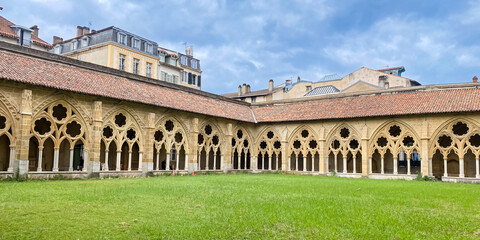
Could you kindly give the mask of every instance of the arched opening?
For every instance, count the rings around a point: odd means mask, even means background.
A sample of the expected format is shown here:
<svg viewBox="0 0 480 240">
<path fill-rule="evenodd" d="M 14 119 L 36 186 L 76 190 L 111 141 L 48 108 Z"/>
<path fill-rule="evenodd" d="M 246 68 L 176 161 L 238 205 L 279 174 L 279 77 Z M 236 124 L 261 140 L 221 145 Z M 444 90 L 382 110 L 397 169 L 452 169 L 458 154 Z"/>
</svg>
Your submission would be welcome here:
<svg viewBox="0 0 480 240">
<path fill-rule="evenodd" d="M 131 165 L 131 169 L 134 170 L 139 170 L 139 146 L 137 142 L 135 142 L 132 147 Z"/>
<path fill-rule="evenodd" d="M 233 159 L 232 163 L 233 165 L 233 169 L 238 170 L 239 168 L 239 155 L 237 150 L 235 149 L 234 153 L 233 154 Z"/>
<path fill-rule="evenodd" d="M 379 150 L 375 150 L 375 151 L 372 156 L 372 163 L 371 170 L 372 168 L 372 173 L 381 173 L 381 154 L 377 151 Z"/>
<path fill-rule="evenodd" d="M 343 172 L 344 168 L 343 159 L 344 157 L 342 153 L 340 151 L 337 155 L 337 173 Z"/>
<path fill-rule="evenodd" d="M 432 168 L 433 176 L 438 179 L 441 179 L 444 173 L 444 161 L 442 153 L 441 154 L 440 150 L 436 150 L 432 158 Z M 415 172 L 414 172 L 412 173 L 417 173 Z"/>
<path fill-rule="evenodd" d="M 296 171 L 303 171 L 305 166 L 304 167 L 304 162 L 303 160 L 304 156 L 302 152 L 300 152 L 297 157 L 298 170 Z"/>
<path fill-rule="evenodd" d="M 221 153 L 220 149 L 217 149 L 216 156 L 215 155 L 213 162 L 214 160 L 215 164 L 213 167 L 214 170 L 220 170 L 221 168 Z"/>
<path fill-rule="evenodd" d="M 389 148 L 384 155 L 384 173 L 393 174 L 394 170 L 394 164 L 393 155 L 390 150 Z"/>
<path fill-rule="evenodd" d="M 465 177 L 469 177 L 473 178 L 476 177 L 476 158 L 472 151 L 469 149 L 464 156 L 464 171 Z"/>
<path fill-rule="evenodd" d="M 320 163 L 320 157 L 318 151 L 316 154 L 315 152 L 314 159 L 314 171 L 319 171 Z"/>
<path fill-rule="evenodd" d="M 206 170 L 207 162 L 207 154 L 205 148 L 202 148 L 200 154 L 200 160 L 199 158 L 200 162 L 199 161 L 200 167 L 199 165 L 200 170 Z"/>
<path fill-rule="evenodd" d="M 335 156 L 334 152 L 330 152 L 328 156 L 328 172 L 331 172 L 335 170 Z"/>
<path fill-rule="evenodd" d="M 9 167 L 10 153 L 10 141 L 8 137 L 9 136 L 3 135 L 1 136 L 0 137 L 0 171 L 7 171 Z"/>
<path fill-rule="evenodd" d="M 106 163 L 105 158 L 106 149 L 104 141 L 102 140 L 100 144 L 100 170 L 102 171 L 109 170 L 105 167 L 108 166 L 108 158 Z"/>
<path fill-rule="evenodd" d="M 109 147 L 108 164 L 108 169 L 111 171 L 113 171 L 117 169 L 117 160 L 116 162 L 117 154 L 117 146 L 114 142 L 110 142 Z"/>
<path fill-rule="evenodd" d="M 451 150 L 449 154 L 447 156 L 447 172 L 449 177 L 458 177 L 459 175 L 459 158 L 457 154 L 452 150 Z"/>
<path fill-rule="evenodd" d="M 187 165 L 186 160 L 185 149 L 183 145 L 182 145 L 179 152 L 179 169 L 182 170 L 187 170 Z"/>
<path fill-rule="evenodd" d="M 29 154 L 28 158 L 29 162 L 29 171 L 37 171 L 37 168 L 42 166 L 38 166 L 38 152 L 39 154 L 38 148 L 39 144 L 37 139 L 35 137 L 31 137 L 29 141 Z"/>
<path fill-rule="evenodd" d="M 63 140 L 61 144 L 60 143 L 59 154 L 59 161 L 58 165 L 59 171 L 69 171 L 70 153 L 70 142 L 69 144 L 68 140 Z"/>
<path fill-rule="evenodd" d="M 251 169 L 251 161 L 250 150 L 248 150 L 247 153 L 246 158 L 246 162 L 245 169 Z"/>
<path fill-rule="evenodd" d="M 129 151 L 129 147 L 127 142 L 124 142 L 122 145 L 121 149 L 120 158 L 120 170 L 127 170 L 128 168 L 128 163 Z"/>
<path fill-rule="evenodd" d="M 297 155 L 296 157 L 295 153 L 292 153 L 290 157 L 290 170 L 294 170 L 296 171 L 298 170 L 296 165 L 297 159 Z"/>
<path fill-rule="evenodd" d="M 54 144 L 52 139 L 51 138 L 47 138 L 44 143 L 43 145 L 44 147 L 42 153 L 42 170 L 45 171 L 53 171 L 54 150 Z"/>
<path fill-rule="evenodd" d="M 356 166 L 356 173 L 362 173 L 362 155 L 360 151 L 356 153 L 356 158 L 355 162 Z"/>
<path fill-rule="evenodd" d="M 257 169 L 259 170 L 263 170 L 263 166 L 264 166 L 263 164 L 264 154 L 260 153 L 258 154 L 257 163 Z"/>
<path fill-rule="evenodd" d="M 312 171 L 313 167 L 313 157 L 311 153 L 309 151 L 306 155 L 306 165 L 304 170 L 308 171 Z"/>
</svg>

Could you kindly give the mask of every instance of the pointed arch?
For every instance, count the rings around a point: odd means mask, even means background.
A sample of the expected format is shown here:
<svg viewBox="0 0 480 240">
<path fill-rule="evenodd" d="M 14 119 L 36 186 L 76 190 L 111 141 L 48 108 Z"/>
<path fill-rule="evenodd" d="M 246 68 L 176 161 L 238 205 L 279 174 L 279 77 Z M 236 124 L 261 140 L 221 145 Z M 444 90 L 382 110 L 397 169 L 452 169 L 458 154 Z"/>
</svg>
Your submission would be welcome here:
<svg viewBox="0 0 480 240">
<path fill-rule="evenodd" d="M 254 143 L 250 133 L 248 129 L 241 125 L 237 125 L 233 131 L 232 144 L 231 142 L 232 162 L 233 169 L 241 170 L 241 169 L 245 170 L 246 169 L 251 169 L 251 156 L 253 151 L 253 147 Z"/>
</svg>

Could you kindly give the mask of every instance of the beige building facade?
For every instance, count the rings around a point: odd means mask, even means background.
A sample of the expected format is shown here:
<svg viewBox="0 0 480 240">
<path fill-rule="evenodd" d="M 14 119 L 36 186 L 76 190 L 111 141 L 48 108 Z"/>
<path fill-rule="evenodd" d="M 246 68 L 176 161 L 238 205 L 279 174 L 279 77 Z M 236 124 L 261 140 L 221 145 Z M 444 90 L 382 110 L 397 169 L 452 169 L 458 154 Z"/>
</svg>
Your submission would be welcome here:
<svg viewBox="0 0 480 240">
<path fill-rule="evenodd" d="M 16 171 L 34 178 L 45 178 L 60 174 L 71 177 L 101 177 L 110 175 L 139 176 L 175 171 L 182 173 L 213 171 L 221 172 L 238 171 L 281 171 L 287 173 L 329 175 L 391 179 L 413 179 L 418 172 L 425 176 L 433 176 L 446 181 L 480 182 L 480 92 L 478 83 L 426 86 L 380 90 L 373 94 L 343 93 L 339 95 L 314 97 L 307 100 L 292 100 L 270 104 L 250 104 L 170 83 L 147 80 L 136 75 L 47 53 L 25 50 L 20 47 L 0 42 L 0 177 L 13 176 Z M 39 66 L 43 71 L 34 70 L 31 66 Z"/>
</svg>

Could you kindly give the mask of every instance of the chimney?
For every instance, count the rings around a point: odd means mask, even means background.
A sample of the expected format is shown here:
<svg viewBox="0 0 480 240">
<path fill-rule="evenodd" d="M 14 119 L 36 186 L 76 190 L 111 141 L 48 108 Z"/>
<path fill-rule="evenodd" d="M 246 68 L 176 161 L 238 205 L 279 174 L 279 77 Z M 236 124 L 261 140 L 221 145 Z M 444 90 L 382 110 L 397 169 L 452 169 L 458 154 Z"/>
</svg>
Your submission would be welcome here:
<svg viewBox="0 0 480 240">
<path fill-rule="evenodd" d="M 83 27 L 79 26 L 77 26 L 77 30 L 76 37 L 79 37 L 83 35 Z"/>
<path fill-rule="evenodd" d="M 478 77 L 476 76 L 474 76 L 472 80 L 473 80 L 473 83 L 478 83 Z"/>
<path fill-rule="evenodd" d="M 242 94 L 242 87 L 240 84 L 238 87 L 238 96 L 241 96 Z"/>
<path fill-rule="evenodd" d="M 301 80 L 300 76 L 297 77 L 297 82 L 300 82 Z"/>
<path fill-rule="evenodd" d="M 291 85 L 291 80 L 286 80 L 285 83 L 285 85 Z"/>
<path fill-rule="evenodd" d="M 89 34 L 90 29 L 88 28 L 90 27 L 85 27 L 84 25 L 83 30 L 82 36 L 85 35 Z"/>
<path fill-rule="evenodd" d="M 274 87 L 274 83 L 273 79 L 270 79 L 269 82 L 268 88 L 269 92 L 272 92 Z"/>
<path fill-rule="evenodd" d="M 63 42 L 63 38 L 61 38 L 57 36 L 53 36 L 53 45 L 57 44 L 58 43 Z"/>
<path fill-rule="evenodd" d="M 246 92 L 246 84 L 245 82 L 242 86 L 242 94 L 243 96 Z"/>
<path fill-rule="evenodd" d="M 33 35 L 35 36 L 38 37 L 39 31 L 39 29 L 37 25 L 32 26 L 30 29 L 33 30 L 32 36 Z"/>
<path fill-rule="evenodd" d="M 246 86 L 246 93 L 250 93 L 251 92 L 251 88 L 249 84 Z"/>
<path fill-rule="evenodd" d="M 187 56 L 193 57 L 193 46 L 186 46 L 185 52 Z"/>
</svg>

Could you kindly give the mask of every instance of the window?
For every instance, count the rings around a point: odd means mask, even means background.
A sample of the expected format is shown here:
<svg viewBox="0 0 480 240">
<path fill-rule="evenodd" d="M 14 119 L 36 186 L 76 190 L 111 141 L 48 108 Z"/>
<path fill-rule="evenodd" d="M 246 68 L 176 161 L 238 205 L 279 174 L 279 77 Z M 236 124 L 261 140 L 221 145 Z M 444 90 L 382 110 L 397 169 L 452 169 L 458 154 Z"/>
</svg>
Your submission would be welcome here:
<svg viewBox="0 0 480 240">
<path fill-rule="evenodd" d="M 167 73 L 162 71 L 161 73 L 161 77 L 160 80 L 165 81 L 167 80 Z"/>
<path fill-rule="evenodd" d="M 125 68 L 125 64 L 126 56 L 122 54 L 120 54 L 119 57 L 119 70 L 123 70 L 124 72 Z"/>
<path fill-rule="evenodd" d="M 192 85 L 196 85 L 196 75 L 192 75 Z"/>
<path fill-rule="evenodd" d="M 197 60 L 193 59 L 191 61 L 191 67 L 195 69 L 197 69 Z"/>
<path fill-rule="evenodd" d="M 256 102 L 256 97 L 251 97 L 251 102 L 254 103 Z"/>
<path fill-rule="evenodd" d="M 145 43 L 145 51 L 148 53 L 153 53 L 153 45 L 149 43 Z"/>
<path fill-rule="evenodd" d="M 165 56 L 163 55 L 159 55 L 160 62 L 165 62 Z"/>
<path fill-rule="evenodd" d="M 121 33 L 119 33 L 118 36 L 118 42 L 121 44 L 126 45 L 127 43 L 127 36 L 125 34 Z"/>
<path fill-rule="evenodd" d="M 83 38 L 81 44 L 82 48 L 87 47 L 88 46 L 89 38 L 87 37 L 85 38 Z"/>
<path fill-rule="evenodd" d="M 181 59 L 181 64 L 183 65 L 187 65 L 187 58 L 184 56 L 182 56 Z"/>
<path fill-rule="evenodd" d="M 138 49 L 140 49 L 140 40 L 138 39 L 134 39 L 133 42 L 133 48 Z"/>
<path fill-rule="evenodd" d="M 198 76 L 197 79 L 197 86 L 200 87 L 201 87 L 201 76 Z"/>
<path fill-rule="evenodd" d="M 188 84 L 192 84 L 192 74 L 190 73 L 188 73 Z"/>
<path fill-rule="evenodd" d="M 170 57 L 169 60 L 169 64 L 173 66 L 176 66 L 176 60 L 172 57 Z"/>
<path fill-rule="evenodd" d="M 135 74 L 139 74 L 139 60 L 134 58 L 133 61 L 133 73 Z"/>
<path fill-rule="evenodd" d="M 72 49 L 71 47 L 72 51 L 78 50 L 77 49 L 77 41 L 75 40 L 76 41 L 72 41 Z"/>
<path fill-rule="evenodd" d="M 183 82 L 187 82 L 188 81 L 187 76 L 187 72 L 182 72 L 182 80 Z"/>
<path fill-rule="evenodd" d="M 312 86 L 307 86 L 306 89 L 307 91 L 312 90 Z"/>
<path fill-rule="evenodd" d="M 168 75 L 167 73 L 167 82 L 172 82 L 172 75 Z"/>
<path fill-rule="evenodd" d="M 19 37 L 18 41 L 19 45 L 23 46 L 30 47 L 31 39 L 31 33 L 22 29 L 18 29 L 18 31 L 16 32 L 19 36 Z"/>
<path fill-rule="evenodd" d="M 56 45 L 58 46 L 55 46 L 54 52 L 57 54 L 60 54 L 61 52 L 62 46 L 60 45 Z"/>
<path fill-rule="evenodd" d="M 149 78 L 151 77 L 152 68 L 152 64 L 150 63 L 146 63 L 146 77 L 150 77 Z"/>
<path fill-rule="evenodd" d="M 173 82 L 176 84 L 180 83 L 179 82 L 179 76 L 173 75 Z"/>
</svg>

